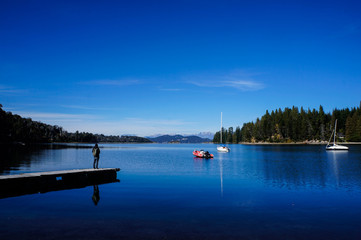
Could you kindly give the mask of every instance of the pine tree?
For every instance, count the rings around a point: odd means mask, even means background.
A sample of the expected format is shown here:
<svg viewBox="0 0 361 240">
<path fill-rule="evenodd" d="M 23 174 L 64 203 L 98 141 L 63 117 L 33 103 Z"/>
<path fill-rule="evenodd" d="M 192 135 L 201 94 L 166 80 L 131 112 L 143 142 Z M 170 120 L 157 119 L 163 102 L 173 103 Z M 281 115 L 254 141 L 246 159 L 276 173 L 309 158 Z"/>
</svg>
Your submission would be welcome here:
<svg viewBox="0 0 361 240">
<path fill-rule="evenodd" d="M 294 141 L 317 140 L 328 140 L 331 135 L 334 125 L 335 120 L 338 119 L 337 132 L 342 136 L 344 133 L 347 141 L 361 141 L 361 108 L 343 109 L 342 110 L 334 109 L 332 113 L 325 113 L 323 107 L 320 105 L 318 110 L 308 108 L 307 113 L 302 106 L 300 111 L 294 106 L 291 108 L 277 109 L 269 114 L 268 109 L 266 112 L 261 118 L 257 118 L 255 122 L 244 123 L 242 128 L 237 127 L 236 131 L 233 131 L 233 128 L 229 128 L 228 131 L 223 129 L 223 142 L 237 143 L 241 141 L 246 142 L 257 142 L 262 141 L 277 142 Z"/>
<path fill-rule="evenodd" d="M 241 130 L 239 126 L 237 126 L 233 136 L 233 143 L 239 143 L 241 140 Z"/>
<path fill-rule="evenodd" d="M 232 143 L 233 141 L 233 127 L 229 127 L 229 128 L 227 136 L 227 143 Z"/>
<path fill-rule="evenodd" d="M 319 132 L 320 130 L 319 135 L 321 140 L 325 140 L 325 121 L 326 117 L 324 111 L 323 112 L 323 108 L 320 104 L 318 116 Z"/>
<path fill-rule="evenodd" d="M 216 132 L 213 138 L 213 143 L 220 143 L 220 132 L 218 132 L 220 131 Z"/>
</svg>

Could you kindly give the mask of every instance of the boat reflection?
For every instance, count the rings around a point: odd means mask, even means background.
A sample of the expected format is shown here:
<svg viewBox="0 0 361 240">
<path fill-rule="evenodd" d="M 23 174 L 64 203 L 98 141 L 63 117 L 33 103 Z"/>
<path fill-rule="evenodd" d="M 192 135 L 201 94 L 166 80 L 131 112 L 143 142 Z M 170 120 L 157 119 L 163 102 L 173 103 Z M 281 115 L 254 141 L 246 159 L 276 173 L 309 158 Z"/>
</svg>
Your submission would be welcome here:
<svg viewBox="0 0 361 240">
<path fill-rule="evenodd" d="M 211 170 L 212 172 L 213 161 L 214 161 L 213 159 L 209 159 L 203 158 L 193 157 L 194 169 L 198 174 L 210 174 Z"/>
<path fill-rule="evenodd" d="M 352 152 L 342 151 L 337 152 L 333 151 L 324 151 L 323 146 L 311 146 L 303 147 L 293 146 L 271 147 L 266 146 L 256 148 L 257 154 L 251 156 L 255 159 L 246 162 L 248 171 L 252 175 L 264 180 L 268 184 L 270 183 L 276 187 L 293 189 L 298 188 L 336 188 L 342 184 L 348 188 L 361 188 L 361 177 L 358 172 L 361 172 L 361 166 L 359 161 L 350 161 L 349 159 Z"/>
<path fill-rule="evenodd" d="M 343 162 L 347 161 L 348 155 L 348 151 L 327 151 L 327 157 L 329 161 L 329 165 L 337 186 L 338 188 L 340 185 L 340 166 L 342 163 Z"/>
<path fill-rule="evenodd" d="M 277 188 L 295 189 L 322 188 L 336 188 L 361 189 L 361 159 L 357 160 L 354 154 L 359 154 L 360 147 L 353 146 L 353 150 L 349 151 L 325 151 L 323 145 L 317 145 L 313 146 L 250 146 L 234 147 L 232 152 L 228 154 L 216 154 L 213 160 L 194 158 L 194 170 L 198 173 L 205 174 L 211 176 L 217 176 L 220 187 L 220 192 L 222 196 L 230 183 L 236 185 L 241 184 L 240 180 L 254 184 L 255 182 L 262 183 L 259 187 L 270 186 Z"/>
<path fill-rule="evenodd" d="M 223 199 L 223 154 L 219 154 L 218 159 L 219 164 L 220 176 L 221 192 L 221 196 Z"/>
</svg>

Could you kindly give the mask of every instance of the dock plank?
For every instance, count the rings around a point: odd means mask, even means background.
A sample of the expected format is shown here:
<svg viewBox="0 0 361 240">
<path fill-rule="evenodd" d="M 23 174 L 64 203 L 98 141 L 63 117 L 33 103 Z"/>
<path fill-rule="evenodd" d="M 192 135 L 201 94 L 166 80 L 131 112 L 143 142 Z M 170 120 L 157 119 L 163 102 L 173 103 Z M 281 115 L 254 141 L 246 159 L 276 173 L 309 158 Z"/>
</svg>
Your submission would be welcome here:
<svg viewBox="0 0 361 240">
<path fill-rule="evenodd" d="M 116 172 L 121 170 L 118 168 L 105 168 L 95 169 L 92 168 L 88 169 L 82 169 L 62 170 L 55 171 L 41 172 L 25 173 L 10 175 L 0 175 L 0 181 L 6 179 L 13 179 L 20 178 L 35 177 L 46 176 L 57 175 L 74 174 L 89 173 L 93 172 L 116 171 Z"/>
<path fill-rule="evenodd" d="M 81 169 L 65 170 L 42 172 L 25 173 L 12 175 L 0 175 L 0 188 L 3 190 L 0 193 L 0 198 L 13 197 L 27 194 L 42 193 L 61 190 L 77 188 L 82 188 L 88 186 L 120 181 L 117 178 L 117 172 L 121 170 L 118 168 L 101 168 L 99 169 Z"/>
</svg>

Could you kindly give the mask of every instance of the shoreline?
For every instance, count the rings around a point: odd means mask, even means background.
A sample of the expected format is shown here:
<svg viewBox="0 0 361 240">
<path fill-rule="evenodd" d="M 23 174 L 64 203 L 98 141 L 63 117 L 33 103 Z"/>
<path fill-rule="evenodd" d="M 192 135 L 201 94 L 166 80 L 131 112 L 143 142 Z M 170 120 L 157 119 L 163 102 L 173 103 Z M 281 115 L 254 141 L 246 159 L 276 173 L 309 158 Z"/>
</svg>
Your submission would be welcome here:
<svg viewBox="0 0 361 240">
<path fill-rule="evenodd" d="M 329 143 L 327 142 L 300 142 L 282 143 L 264 142 L 257 142 L 253 143 L 245 142 L 241 142 L 238 144 L 247 145 L 326 145 Z M 361 142 L 345 142 L 339 143 L 339 142 L 336 144 L 353 145 L 361 145 Z"/>
<path fill-rule="evenodd" d="M 64 142 L 42 143 L 28 143 L 14 142 L 12 143 L 0 143 L 0 147 L 24 147 L 22 148 L 30 147 L 53 146 L 61 148 L 61 147 L 68 148 L 93 148 L 90 145 L 95 143 L 75 142 Z M 274 142 L 248 142 L 230 143 L 226 143 L 226 145 L 238 144 L 241 145 L 326 145 L 329 143 L 325 141 L 305 141 L 301 142 L 280 143 Z M 158 143 L 154 142 L 150 143 L 134 142 L 101 142 L 97 144 L 125 144 L 123 145 L 132 144 L 212 144 L 216 145 L 220 143 L 209 142 L 199 143 Z M 361 145 L 361 142 L 337 142 L 337 144 L 344 145 Z"/>
</svg>

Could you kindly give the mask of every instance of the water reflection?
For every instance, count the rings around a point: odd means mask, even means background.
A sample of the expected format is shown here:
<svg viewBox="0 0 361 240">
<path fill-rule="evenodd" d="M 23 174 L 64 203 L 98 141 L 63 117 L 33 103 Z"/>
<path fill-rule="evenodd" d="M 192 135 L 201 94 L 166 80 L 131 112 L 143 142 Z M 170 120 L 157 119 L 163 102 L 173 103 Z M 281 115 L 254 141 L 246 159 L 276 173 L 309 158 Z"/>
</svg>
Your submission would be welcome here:
<svg viewBox="0 0 361 240">
<path fill-rule="evenodd" d="M 353 153 L 346 151 L 327 151 L 326 154 L 328 166 L 329 179 L 333 180 L 333 183 L 336 188 L 340 188 L 340 187 L 348 189 L 352 189 L 356 187 L 360 188 L 361 182 L 361 168 L 358 160 L 352 157 Z"/>
<path fill-rule="evenodd" d="M 330 189 L 345 188 L 349 190 L 361 190 L 361 161 L 360 154 L 361 146 L 353 146 L 352 151 L 334 152 L 336 151 L 325 151 L 324 146 L 320 145 L 312 146 L 233 146 L 233 151 L 229 153 L 225 154 L 216 153 L 214 159 L 209 160 L 194 158 L 194 169 L 197 174 L 215 175 L 219 180 L 221 197 L 227 189 L 247 182 L 247 184 L 262 184 L 263 187 L 274 187 L 282 189 L 309 189 L 326 188 Z"/>
<path fill-rule="evenodd" d="M 222 153 L 223 154 L 219 154 L 218 158 L 219 160 L 218 159 L 219 164 L 220 176 L 221 194 L 221 197 L 223 197 L 223 158 L 224 154 Z"/>
<path fill-rule="evenodd" d="M 62 155 L 67 153 L 76 153 L 77 151 L 88 152 L 91 147 L 85 144 L 38 144 L 36 145 L 0 145 L 0 150 L 3 156 L 1 157 L 0 166 L 0 175 L 15 174 L 26 172 L 31 172 L 44 171 L 45 169 L 42 168 L 40 169 L 33 168 L 33 166 L 37 166 L 41 167 L 45 165 L 54 166 L 54 170 L 57 170 L 56 163 L 64 164 L 64 159 L 57 155 Z M 71 165 L 75 165 L 73 161 Z M 29 169 L 28 171 L 24 171 L 25 169 Z M 69 160 L 74 160 L 69 157 Z M 67 167 L 68 170 L 72 167 Z M 51 170 L 51 166 L 50 168 L 46 170 Z"/>
<path fill-rule="evenodd" d="M 20 146 L 5 145 L 0 145 L 0 150 L 2 154 L 2 158 L 0 162 L 0 174 L 10 174 L 12 170 L 16 170 L 20 168 L 22 166 L 29 166 L 31 162 L 31 157 L 40 153 L 42 149 L 36 148 L 32 148 Z"/>
<path fill-rule="evenodd" d="M 325 151 L 323 146 L 295 146 L 291 147 L 259 147 L 256 158 L 260 163 L 259 168 L 255 168 L 249 164 L 248 169 L 256 172 L 259 178 L 263 178 L 266 182 L 278 187 L 283 188 L 336 188 L 341 185 L 348 188 L 361 188 L 361 166 L 359 160 L 353 156 L 350 156 L 354 153 L 345 151 L 343 152 Z"/>
<path fill-rule="evenodd" d="M 204 146 L 194 145 L 168 145 L 164 144 L 150 145 L 113 145 L 104 144 L 104 160 L 105 167 L 120 167 L 129 173 L 142 174 L 169 175 L 202 177 L 207 175 L 217 181 L 221 196 L 231 187 L 246 183 L 290 189 L 307 188 L 338 188 L 343 187 L 361 189 L 361 146 L 350 146 L 350 151 L 342 152 L 325 151 L 324 146 L 286 146 L 272 145 L 268 146 L 232 145 L 232 151 L 226 154 L 215 153 L 214 159 L 192 158 L 191 151 L 196 148 L 204 148 Z M 62 169 L 87 168 L 91 167 L 92 157 L 90 149 L 92 145 L 87 146 L 72 145 L 70 149 L 62 146 L 54 146 L 49 149 L 25 149 L 19 150 L 5 149 L 5 160 L 0 161 L 0 174 L 57 170 Z"/>
<path fill-rule="evenodd" d="M 193 157 L 194 167 L 196 171 L 205 172 L 209 172 L 211 163 L 214 160 L 212 159 L 203 158 Z"/>
<path fill-rule="evenodd" d="M 98 203 L 100 199 L 99 190 L 99 189 L 98 185 L 94 185 L 93 188 L 93 192 L 92 201 L 93 201 L 95 206 L 97 206 Z"/>
<path fill-rule="evenodd" d="M 3 230 L 0 234 L 5 239 L 44 238 L 50 234 L 56 239 L 64 238 L 64 231 L 68 239 L 112 237 L 123 239 L 305 239 L 359 239 L 360 234 L 361 210 L 359 206 L 361 198 L 361 147 L 352 147 L 349 152 L 326 152 L 323 146 L 253 146 L 233 145 L 230 154 L 215 154 L 214 159 L 209 160 L 193 158 L 191 151 L 199 146 L 181 145 L 151 145 L 138 149 L 115 148 L 104 151 L 104 164 L 121 168 L 122 184 L 110 184 L 101 186 L 97 183 L 91 183 L 90 188 L 10 199 L 1 199 L 0 222 Z M 32 161 L 43 161 L 42 169 L 47 168 L 56 160 L 55 168 L 61 168 L 65 164 L 74 167 L 76 160 L 90 166 L 92 161 L 89 149 L 71 149 L 35 155 Z M 102 188 L 102 202 L 100 202 L 100 188 Z"/>
</svg>

